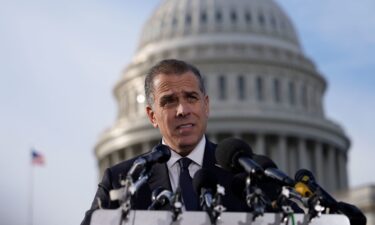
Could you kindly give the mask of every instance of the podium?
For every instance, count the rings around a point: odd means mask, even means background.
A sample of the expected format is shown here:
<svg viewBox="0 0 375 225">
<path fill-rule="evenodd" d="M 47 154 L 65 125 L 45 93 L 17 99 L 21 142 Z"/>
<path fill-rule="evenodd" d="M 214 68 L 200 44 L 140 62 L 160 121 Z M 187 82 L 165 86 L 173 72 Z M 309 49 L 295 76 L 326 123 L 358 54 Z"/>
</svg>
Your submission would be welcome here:
<svg viewBox="0 0 375 225">
<path fill-rule="evenodd" d="M 126 221 L 121 224 L 124 225 L 191 225 L 211 225 L 210 219 L 206 212 L 202 211 L 186 211 L 181 214 L 179 220 L 172 222 L 172 213 L 169 211 L 158 211 L 136 210 L 131 210 Z M 216 224 L 221 225 L 279 225 L 286 224 L 281 222 L 282 215 L 278 213 L 266 213 L 262 216 L 257 217 L 253 222 L 253 216 L 251 213 L 239 212 L 223 212 Z M 350 225 L 349 219 L 344 215 L 331 214 L 327 215 L 321 215 L 320 217 L 312 219 L 313 220 L 309 223 L 306 214 L 294 214 L 295 225 Z M 121 215 L 121 209 L 110 210 L 103 209 L 94 211 L 91 220 L 91 225 L 120 225 L 120 221 Z M 293 224 L 290 220 L 287 224 Z"/>
</svg>

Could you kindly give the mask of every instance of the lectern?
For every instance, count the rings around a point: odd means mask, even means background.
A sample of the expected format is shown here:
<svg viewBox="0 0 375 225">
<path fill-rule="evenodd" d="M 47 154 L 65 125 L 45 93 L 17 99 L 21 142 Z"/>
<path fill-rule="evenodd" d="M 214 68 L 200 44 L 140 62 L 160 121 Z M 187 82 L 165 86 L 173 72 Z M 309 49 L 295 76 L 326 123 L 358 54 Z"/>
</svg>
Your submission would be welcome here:
<svg viewBox="0 0 375 225">
<path fill-rule="evenodd" d="M 157 211 L 135 210 L 131 210 L 126 221 L 121 224 L 122 225 L 210 225 L 211 225 L 210 219 L 206 212 L 201 211 L 193 212 L 191 211 L 183 212 L 178 220 L 173 222 L 172 219 L 172 213 L 169 211 Z M 273 225 L 281 225 L 286 223 L 281 222 L 282 215 L 278 213 L 266 213 L 262 216 L 257 217 L 254 221 L 252 213 L 238 212 L 223 212 L 216 224 L 219 225 Z M 303 225 L 307 224 L 314 225 L 350 225 L 349 219 L 346 216 L 333 214 L 327 215 L 321 215 L 320 217 L 312 219 L 312 220 L 309 224 L 308 217 L 304 214 L 294 214 L 294 225 Z M 121 213 L 121 209 L 109 210 L 101 209 L 94 212 L 91 219 L 91 225 L 120 225 Z M 290 218 L 288 225 L 292 224 L 291 220 Z"/>
</svg>

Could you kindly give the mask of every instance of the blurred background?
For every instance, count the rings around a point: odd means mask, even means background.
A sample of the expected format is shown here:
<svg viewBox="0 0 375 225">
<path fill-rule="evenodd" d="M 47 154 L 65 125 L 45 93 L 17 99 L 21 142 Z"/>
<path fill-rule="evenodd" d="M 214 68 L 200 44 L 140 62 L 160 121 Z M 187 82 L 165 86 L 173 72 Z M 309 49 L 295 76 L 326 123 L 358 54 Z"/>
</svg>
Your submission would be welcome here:
<svg viewBox="0 0 375 225">
<path fill-rule="evenodd" d="M 79 224 L 93 199 L 99 177 L 99 166 L 93 150 L 103 131 L 113 125 L 117 116 L 118 107 L 113 95 L 113 89 L 125 67 L 130 63 L 139 42 L 142 27 L 158 5 L 158 0 L 141 0 L 131 3 L 117 0 L 109 1 L 54 1 L 40 0 L 32 1 L 16 0 L 12 1 L 1 1 L 0 16 L 0 108 L 0 138 L 0 162 L 1 198 L 0 215 L 1 223 L 9 225 L 30 224 L 30 196 L 32 191 L 33 215 L 33 224 L 44 225 Z M 372 116 L 375 111 L 375 66 L 374 62 L 375 54 L 375 2 L 371 0 L 354 1 L 324 0 L 278 0 L 277 2 L 293 22 L 304 52 L 316 65 L 327 81 L 328 86 L 323 99 L 326 116 L 341 125 L 351 141 L 347 163 L 349 187 L 353 189 L 364 187 L 375 183 L 373 160 L 375 156 L 373 149 L 375 121 Z M 41 166 L 31 164 L 31 148 L 43 154 L 46 163 Z"/>
</svg>

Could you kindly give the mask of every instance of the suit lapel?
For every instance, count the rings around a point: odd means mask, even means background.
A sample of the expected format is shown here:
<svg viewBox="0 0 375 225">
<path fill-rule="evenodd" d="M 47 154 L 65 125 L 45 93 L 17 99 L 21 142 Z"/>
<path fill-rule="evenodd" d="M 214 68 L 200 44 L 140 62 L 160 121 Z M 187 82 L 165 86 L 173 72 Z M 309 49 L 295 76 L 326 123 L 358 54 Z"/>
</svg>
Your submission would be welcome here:
<svg viewBox="0 0 375 225">
<path fill-rule="evenodd" d="M 161 163 L 157 163 L 152 167 L 151 171 L 151 175 L 149 180 L 148 183 L 151 191 L 159 187 L 162 187 L 169 190 L 172 190 L 168 173 L 168 171 L 166 163 L 160 164 Z"/>
<path fill-rule="evenodd" d="M 203 160 L 203 164 L 202 167 L 205 168 L 210 169 L 214 169 L 218 167 L 214 164 L 216 164 L 215 153 L 215 144 L 214 144 L 208 140 L 207 139 L 206 143 Z"/>
</svg>

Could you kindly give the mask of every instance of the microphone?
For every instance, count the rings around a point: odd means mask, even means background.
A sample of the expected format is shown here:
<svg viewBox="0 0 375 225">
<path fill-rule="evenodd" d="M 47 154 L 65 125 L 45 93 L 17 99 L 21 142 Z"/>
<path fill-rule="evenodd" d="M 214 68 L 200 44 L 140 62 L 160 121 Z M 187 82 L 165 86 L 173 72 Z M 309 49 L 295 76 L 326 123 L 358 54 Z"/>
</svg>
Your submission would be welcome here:
<svg viewBox="0 0 375 225">
<path fill-rule="evenodd" d="M 321 196 L 322 200 L 322 205 L 331 209 L 336 209 L 338 204 L 336 200 L 327 192 L 319 185 L 317 184 L 314 176 L 311 171 L 310 171 L 306 169 L 301 169 L 296 172 L 295 177 L 295 181 L 297 182 L 296 186 L 299 185 L 302 187 L 300 189 L 296 189 L 297 191 L 301 191 L 300 194 L 306 197 L 310 197 L 310 193 L 316 194 Z M 307 186 L 306 187 L 300 184 L 301 183 Z"/>
<path fill-rule="evenodd" d="M 298 182 L 296 186 L 300 183 L 305 184 L 308 188 L 302 188 L 302 190 L 306 190 L 307 193 L 311 193 L 316 194 L 321 196 L 322 200 L 322 205 L 330 208 L 331 213 L 338 213 L 346 215 L 349 219 L 351 224 L 365 225 L 367 220 L 365 215 L 356 206 L 343 202 L 338 202 L 318 184 L 317 184 L 313 175 L 311 171 L 304 169 L 300 169 L 295 175 L 295 180 Z M 299 194 L 305 194 L 303 192 Z M 298 192 L 297 188 L 296 189 Z"/>
<path fill-rule="evenodd" d="M 250 146 L 245 142 L 239 139 L 235 138 L 226 138 L 218 144 L 215 154 L 216 159 L 220 166 L 227 170 L 228 170 L 234 173 L 238 173 L 244 171 L 249 174 L 253 174 L 260 175 L 263 173 L 263 169 L 252 159 L 253 153 Z"/>
<path fill-rule="evenodd" d="M 148 210 L 156 210 L 160 209 L 165 206 L 171 203 L 172 198 L 173 196 L 172 192 L 162 187 L 159 187 L 154 190 L 153 190 L 151 195 L 152 203 L 148 208 Z"/>
<path fill-rule="evenodd" d="M 356 206 L 343 202 L 338 202 L 327 192 L 318 184 L 316 183 L 315 178 L 311 171 L 305 169 L 301 169 L 296 172 L 295 179 L 297 182 L 296 187 L 296 191 L 305 196 L 308 197 L 313 194 L 320 195 L 322 201 L 322 205 L 326 207 L 330 208 L 330 213 L 338 213 L 346 215 L 349 219 L 351 224 L 365 225 L 367 220 L 365 215 Z M 298 185 L 300 185 L 300 189 L 297 188 Z"/>
<path fill-rule="evenodd" d="M 150 167 L 156 163 L 163 163 L 169 160 L 171 156 L 171 153 L 169 147 L 165 145 L 161 144 L 159 144 L 152 149 L 152 151 L 141 156 L 135 160 L 127 175 L 127 179 L 130 184 L 130 186 L 128 189 L 131 195 L 134 195 L 139 189 L 142 185 L 146 183 L 150 176 Z M 133 182 L 133 178 L 135 173 L 140 170 L 142 170 L 142 171 L 135 182 Z"/>
<path fill-rule="evenodd" d="M 200 195 L 200 205 L 204 211 L 206 211 L 209 217 L 212 224 L 216 224 L 217 220 L 223 211 L 225 211 L 225 207 L 222 204 L 222 198 L 225 193 L 224 187 L 223 187 L 218 184 L 218 180 L 215 174 L 211 171 L 207 169 L 202 168 L 195 173 L 193 180 L 193 186 L 196 193 Z"/>
<path fill-rule="evenodd" d="M 171 154 L 170 150 L 168 146 L 161 144 L 159 144 L 153 148 L 151 152 L 145 154 L 136 159 L 133 164 L 128 173 L 128 176 L 133 176 L 134 173 L 140 168 L 148 168 L 152 166 L 153 164 L 158 163 L 162 163 L 166 162 L 170 159 L 171 155 Z"/>
<path fill-rule="evenodd" d="M 216 175 L 214 173 L 207 169 L 202 168 L 195 173 L 193 180 L 193 186 L 195 191 L 200 197 L 200 206 L 204 209 L 202 210 L 207 210 L 212 209 L 213 197 L 215 195 L 216 191 L 216 186 L 218 182 Z"/>
<path fill-rule="evenodd" d="M 263 155 L 255 155 L 254 153 L 253 160 L 256 162 L 264 169 L 264 175 L 269 178 L 270 178 L 275 181 L 284 186 L 294 187 L 295 185 L 295 181 L 277 167 L 275 163 L 268 157 Z"/>
</svg>

